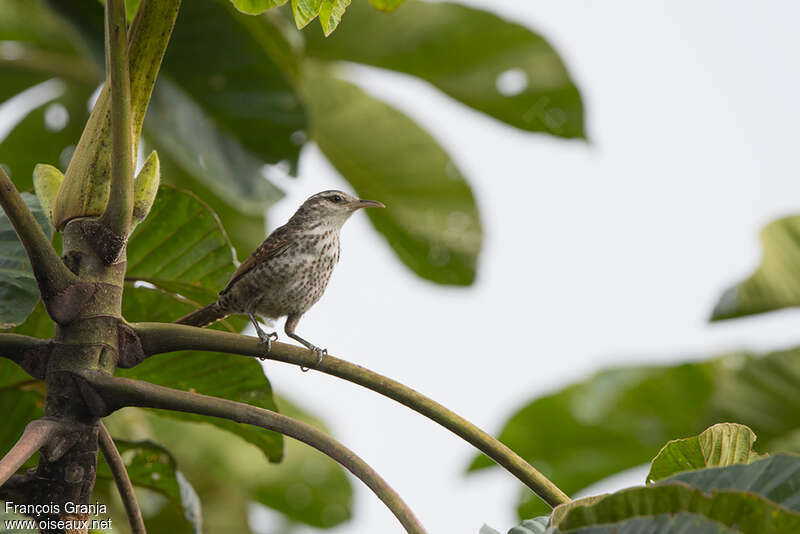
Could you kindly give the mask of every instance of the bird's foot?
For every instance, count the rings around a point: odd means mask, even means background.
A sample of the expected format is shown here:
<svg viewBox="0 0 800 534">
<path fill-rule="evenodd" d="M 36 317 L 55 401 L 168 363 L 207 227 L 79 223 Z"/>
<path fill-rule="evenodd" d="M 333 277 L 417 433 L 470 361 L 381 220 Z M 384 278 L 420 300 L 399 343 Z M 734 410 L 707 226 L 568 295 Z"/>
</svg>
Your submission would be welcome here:
<svg viewBox="0 0 800 534">
<path fill-rule="evenodd" d="M 328 353 L 326 348 L 320 348 L 312 345 L 308 348 L 317 355 L 317 360 L 314 366 L 315 369 L 323 360 L 323 359 Z M 307 367 L 301 366 L 301 372 L 306 372 L 310 369 Z"/>
<path fill-rule="evenodd" d="M 278 336 L 277 332 L 273 332 L 266 334 L 262 331 L 258 330 L 258 336 L 261 342 L 265 344 L 266 348 L 265 352 L 265 356 L 260 356 L 258 360 L 264 361 L 268 358 L 266 356 L 270 354 L 271 350 L 271 346 L 272 342 L 277 340 Z"/>
</svg>

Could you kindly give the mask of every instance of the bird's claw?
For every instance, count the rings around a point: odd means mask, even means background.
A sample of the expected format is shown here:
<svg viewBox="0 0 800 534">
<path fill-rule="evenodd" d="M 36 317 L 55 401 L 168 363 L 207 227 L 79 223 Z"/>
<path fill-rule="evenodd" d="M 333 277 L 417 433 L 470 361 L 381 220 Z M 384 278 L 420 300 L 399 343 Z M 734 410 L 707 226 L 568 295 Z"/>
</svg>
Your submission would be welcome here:
<svg viewBox="0 0 800 534">
<path fill-rule="evenodd" d="M 326 348 L 320 348 L 312 345 L 309 349 L 313 352 L 317 354 L 317 360 L 314 366 L 315 367 L 319 366 L 323 359 L 328 353 Z M 310 369 L 307 367 L 301 366 L 301 372 L 306 372 Z"/>
<path fill-rule="evenodd" d="M 264 334 L 263 332 L 259 332 L 259 337 L 261 342 L 265 344 L 266 348 L 264 356 L 260 356 L 258 360 L 264 361 L 268 358 L 266 356 L 270 354 L 271 350 L 271 346 L 272 342 L 277 340 L 278 336 L 277 332 L 272 332 L 268 334 Z"/>
</svg>

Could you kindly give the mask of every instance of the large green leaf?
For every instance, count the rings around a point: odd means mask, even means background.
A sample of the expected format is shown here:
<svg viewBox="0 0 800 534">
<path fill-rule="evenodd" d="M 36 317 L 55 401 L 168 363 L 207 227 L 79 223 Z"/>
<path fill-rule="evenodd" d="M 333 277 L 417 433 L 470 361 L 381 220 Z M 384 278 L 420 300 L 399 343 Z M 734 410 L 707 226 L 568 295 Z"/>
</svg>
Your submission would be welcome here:
<svg viewBox="0 0 800 534">
<path fill-rule="evenodd" d="M 682 364 L 674 367 L 630 367 L 601 372 L 587 380 L 570 386 L 556 393 L 537 399 L 512 416 L 501 433 L 500 439 L 550 476 L 556 484 L 569 494 L 610 475 L 644 463 L 655 456 L 661 443 L 673 437 L 697 434 L 716 422 L 736 421 L 749 426 L 759 437 L 759 451 L 766 452 L 779 450 L 800 452 L 800 348 L 758 356 L 738 353 L 722 356 L 705 363 Z M 518 508 L 519 517 L 531 517 L 547 510 L 530 491 L 524 490 Z M 478 456 L 470 468 L 477 469 L 493 465 L 488 459 Z M 547 439 L 542 439 L 542 428 L 547 428 Z"/>
<path fill-rule="evenodd" d="M 593 505 L 571 509 L 558 526 L 558 531 L 562 533 L 573 532 L 579 528 L 592 525 L 614 523 L 639 516 L 653 516 L 686 512 L 700 515 L 735 529 L 744 534 L 783 534 L 800 531 L 800 515 L 757 494 L 741 491 L 714 490 L 708 493 L 685 484 L 676 482 L 641 488 L 632 488 L 610 495 Z"/>
<path fill-rule="evenodd" d="M 734 528 L 738 531 L 752 534 L 793 532 L 800 528 L 800 490 L 796 479 L 800 473 L 800 457 L 780 455 L 749 463 L 683 472 L 649 488 L 634 488 L 618 492 L 582 506 L 572 506 L 566 515 L 553 516 L 560 532 L 571 532 L 581 526 L 611 523 L 641 515 L 674 514 L 684 512 L 699 514 Z"/>
<path fill-rule="evenodd" d="M 154 356 L 130 369 L 118 369 L 117 375 L 143 380 L 168 387 L 234 400 L 270 410 L 277 411 L 270 384 L 259 365 L 254 359 L 219 353 L 182 351 Z M 123 297 L 123 316 L 130 321 L 164 321 L 164 315 L 173 315 L 176 306 L 180 304 L 171 294 L 155 289 L 126 285 Z M 159 415 L 185 420 L 206 422 L 232 432 L 260 448 L 270 461 L 280 461 L 283 449 L 283 437 L 279 434 L 249 425 L 208 417 L 176 412 L 158 411 Z"/>
<path fill-rule="evenodd" d="M 291 168 L 295 169 L 300 147 L 292 138 L 293 132 L 306 130 L 305 111 L 283 68 L 293 58 L 288 52 L 289 45 L 277 29 L 262 17 L 254 18 L 235 11 L 228 0 L 193 0 L 183 3 L 164 61 L 164 72 L 199 104 L 220 128 L 228 132 L 247 149 L 267 163 L 289 162 Z"/>
<path fill-rule="evenodd" d="M 10 328 L 22 323 L 31 312 L 38 301 L 40 296 L 38 286 L 25 250 L 8 218 L 4 212 L 0 212 L 0 328 Z M 37 198 L 29 193 L 22 193 L 23 200 L 47 234 L 52 237 L 52 228 L 47 216 L 41 207 Z"/>
<path fill-rule="evenodd" d="M 741 491 L 743 495 L 757 495 L 769 500 L 773 504 L 779 505 L 795 512 L 800 512 L 800 488 L 796 483 L 800 470 L 800 459 L 794 456 L 779 455 L 758 460 L 749 465 L 741 464 L 682 472 L 663 481 L 660 485 L 668 485 L 676 482 L 685 483 L 713 497 L 717 491 Z M 552 523 L 559 526 L 559 532 L 568 530 L 562 522 L 576 508 L 585 508 L 575 514 L 581 516 L 589 508 L 607 499 L 620 503 L 619 493 L 612 496 L 604 495 L 578 500 L 556 508 L 552 516 Z M 644 532 L 660 532 L 670 524 L 658 525 L 665 519 L 659 518 L 643 520 L 636 526 L 641 529 L 649 525 L 652 529 Z M 630 510 L 630 516 L 664 513 L 675 514 L 675 509 L 655 511 L 641 508 Z M 607 503 L 599 508 L 605 507 L 605 512 L 597 514 L 595 518 L 601 522 L 608 522 L 608 511 L 610 507 Z M 740 521 L 744 524 L 752 524 L 752 518 L 741 517 L 724 523 L 735 526 Z M 714 507 L 720 507 L 732 497 L 724 493 L 718 502 L 707 503 Z M 697 506 L 690 511 L 703 514 L 710 514 L 703 506 Z M 628 507 L 634 500 L 623 500 Z M 747 514 L 753 511 L 743 508 L 742 513 Z M 596 532 L 592 528 L 585 532 Z M 598 533 L 607 532 L 599 528 Z M 640 532 L 634 529 L 629 532 Z"/>
<path fill-rule="evenodd" d="M 650 518 L 635 518 L 611 524 L 589 526 L 570 530 L 570 534 L 702 534 L 738 534 L 742 532 L 735 528 L 726 526 L 718 522 L 697 514 L 682 512 L 670 516 L 666 514 Z M 555 532 L 563 532 L 559 530 Z"/>
<path fill-rule="evenodd" d="M 170 184 L 180 189 L 189 190 L 207 204 L 217 216 L 236 250 L 239 258 L 245 258 L 261 243 L 266 236 L 265 219 L 263 213 L 255 215 L 247 215 L 223 201 L 210 189 L 206 187 L 172 160 L 164 151 L 159 154 L 161 169 L 162 183 Z"/>
<path fill-rule="evenodd" d="M 666 479 L 663 483 L 682 482 L 708 493 L 717 490 L 742 490 L 760 495 L 795 512 L 800 512 L 800 487 L 798 483 L 800 475 L 800 458 L 791 455 L 780 454 L 754 461 L 750 464 L 741 464 L 683 472 Z"/>
<path fill-rule="evenodd" d="M 570 494 L 594 482 L 619 471 L 651 460 L 665 441 L 674 436 L 698 433 L 706 427 L 708 414 L 701 408 L 710 404 L 713 390 L 713 367 L 709 364 L 686 364 L 674 367 L 652 366 L 621 368 L 604 371 L 553 394 L 537 399 L 514 414 L 504 427 L 498 438 L 538 468 L 563 490 Z M 518 508 L 520 518 L 541 515 L 547 511 L 539 499 L 526 489 Z M 473 470 L 495 465 L 487 458 L 479 455 L 469 469 Z"/>
<path fill-rule="evenodd" d="M 765 227 L 760 234 L 763 251 L 762 263 L 751 276 L 726 290 L 717 302 L 712 313 L 711 320 L 717 320 L 733 318 L 766 312 L 788 307 L 800 306 L 800 216 L 793 216 L 776 220 Z"/>
<path fill-rule="evenodd" d="M 246 214 L 263 216 L 266 207 L 282 196 L 281 192 L 263 177 L 262 170 L 264 162 L 252 154 L 227 132 L 217 127 L 213 119 L 185 92 L 166 75 L 161 75 L 152 97 L 145 127 L 147 138 L 160 154 L 168 154 L 181 169 L 208 189 L 228 206 L 235 206 L 237 211 Z"/>
<path fill-rule="evenodd" d="M 362 197 L 380 200 L 388 206 L 386 210 L 368 210 L 368 214 L 376 229 L 381 232 L 401 259 L 418 275 L 438 283 L 468 285 L 474 281 L 477 260 L 482 240 L 481 225 L 472 192 L 450 157 L 429 134 L 405 115 L 384 103 L 369 96 L 353 85 L 332 76 L 323 69 L 308 67 L 304 77 L 304 93 L 312 114 L 312 136 L 328 159 Z"/>
<path fill-rule="evenodd" d="M 161 186 L 149 215 L 136 229 L 131 236 L 127 252 L 127 266 L 126 279 L 130 281 L 144 281 L 168 292 L 181 295 L 200 305 L 204 305 L 215 300 L 218 292 L 223 288 L 235 268 L 232 246 L 214 213 L 193 194 L 166 186 Z"/>
<path fill-rule="evenodd" d="M 457 100 L 518 128 L 570 138 L 584 136 L 583 106 L 579 92 L 559 56 L 543 38 L 523 26 L 510 22 L 488 12 L 452 3 L 409 0 L 395 13 L 388 16 L 375 11 L 362 1 L 352 5 L 338 30 L 327 39 L 314 30 L 305 32 L 307 54 L 321 59 L 357 62 L 407 73 L 427 81 Z M 384 9 L 393 9 L 400 2 L 381 0 L 372 3 Z"/>
<path fill-rule="evenodd" d="M 710 467 L 726 466 L 738 463 L 746 463 L 759 457 L 751 448 L 757 437 L 748 426 L 730 423 L 720 423 L 709 428 L 697 436 L 669 441 L 654 459 L 647 477 L 647 482 L 654 482 L 668 477 L 679 472 Z"/>
</svg>

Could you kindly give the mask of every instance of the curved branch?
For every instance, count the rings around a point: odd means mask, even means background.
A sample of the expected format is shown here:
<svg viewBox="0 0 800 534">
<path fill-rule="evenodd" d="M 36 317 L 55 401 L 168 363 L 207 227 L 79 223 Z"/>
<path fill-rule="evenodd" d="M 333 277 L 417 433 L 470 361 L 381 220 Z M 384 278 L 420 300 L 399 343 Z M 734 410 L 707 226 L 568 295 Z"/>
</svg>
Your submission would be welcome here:
<svg viewBox="0 0 800 534">
<path fill-rule="evenodd" d="M 126 467 L 114 442 L 103 422 L 99 422 L 99 437 L 98 442 L 103 455 L 110 468 L 120 495 L 124 505 L 131 529 L 133 534 L 147 534 L 141 513 L 132 484 L 127 472 Z"/>
<path fill-rule="evenodd" d="M 34 378 L 43 379 L 51 348 L 49 340 L 44 340 L 24 335 L 9 333 L 0 333 L 0 357 L 4 357 L 16 363 Z"/>
<path fill-rule="evenodd" d="M 309 425 L 281 414 L 246 404 L 199 394 L 171 389 L 142 381 L 111 376 L 95 371 L 84 370 L 75 373 L 87 382 L 82 389 L 87 404 L 100 412 L 96 415 L 106 415 L 112 411 L 128 406 L 144 407 L 185 412 L 216 417 L 257 426 L 283 434 L 308 444 L 335 460 L 364 482 L 388 507 L 408 532 L 414 534 L 425 534 L 424 528 L 400 497 L 370 466 L 354 453 L 323 432 Z"/>
<path fill-rule="evenodd" d="M 33 271 L 41 291 L 44 296 L 54 295 L 67 289 L 72 285 L 78 282 L 78 278 L 65 266 L 49 239 L 24 202 L 20 194 L 4 169 L 0 165 L 0 204 L 11 222 L 24 247 L 32 265 Z"/>
<path fill-rule="evenodd" d="M 508 447 L 473 424 L 433 400 L 398 382 L 365 368 L 328 355 L 317 365 L 316 356 L 304 348 L 273 341 L 271 353 L 265 354 L 264 346 L 257 338 L 226 332 L 168 323 L 133 323 L 132 328 L 138 333 L 145 356 L 181 350 L 196 350 L 222 352 L 257 357 L 261 357 L 314 369 L 360 385 L 395 400 L 440 424 L 473 445 L 515 476 L 552 507 L 570 502 L 570 498 L 549 480 Z"/>
<path fill-rule="evenodd" d="M 28 423 L 21 437 L 17 442 L 0 461 L 0 487 L 32 456 L 38 451 L 58 432 L 60 427 L 58 423 L 54 421 L 45 419 L 39 419 Z"/>
</svg>

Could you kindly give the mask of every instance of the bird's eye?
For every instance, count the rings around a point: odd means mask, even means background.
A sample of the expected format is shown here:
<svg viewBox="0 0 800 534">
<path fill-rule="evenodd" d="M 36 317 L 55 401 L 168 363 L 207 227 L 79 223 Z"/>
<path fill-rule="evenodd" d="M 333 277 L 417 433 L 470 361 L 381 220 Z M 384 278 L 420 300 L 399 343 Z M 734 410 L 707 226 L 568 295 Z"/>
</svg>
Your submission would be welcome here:
<svg viewBox="0 0 800 534">
<path fill-rule="evenodd" d="M 340 195 L 337 194 L 330 197 L 330 200 L 335 203 L 340 203 L 344 201 L 344 198 Z"/>
</svg>

